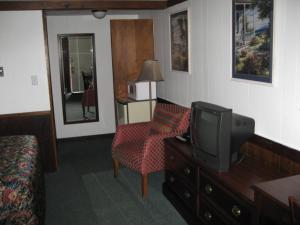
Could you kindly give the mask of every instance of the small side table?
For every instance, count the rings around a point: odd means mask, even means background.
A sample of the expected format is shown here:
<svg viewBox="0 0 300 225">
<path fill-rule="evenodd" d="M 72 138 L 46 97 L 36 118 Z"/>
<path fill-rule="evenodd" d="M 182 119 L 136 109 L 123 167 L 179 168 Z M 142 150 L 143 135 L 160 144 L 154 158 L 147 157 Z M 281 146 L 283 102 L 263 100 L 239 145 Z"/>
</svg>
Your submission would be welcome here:
<svg viewBox="0 0 300 225">
<path fill-rule="evenodd" d="M 121 99 L 116 99 L 117 117 L 117 125 L 133 123 L 150 121 L 150 106 L 149 101 L 151 100 L 136 101 L 132 99 L 126 98 L 119 98 Z M 156 100 L 154 98 L 152 101 L 152 110 L 153 112 L 156 104 Z"/>
</svg>

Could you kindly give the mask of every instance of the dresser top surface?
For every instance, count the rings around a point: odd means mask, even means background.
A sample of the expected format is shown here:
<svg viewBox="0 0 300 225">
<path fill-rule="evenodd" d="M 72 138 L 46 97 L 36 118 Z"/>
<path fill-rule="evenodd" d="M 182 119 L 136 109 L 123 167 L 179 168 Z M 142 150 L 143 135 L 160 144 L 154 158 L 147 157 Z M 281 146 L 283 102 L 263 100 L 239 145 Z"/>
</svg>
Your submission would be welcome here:
<svg viewBox="0 0 300 225">
<path fill-rule="evenodd" d="M 255 184 L 253 188 L 257 191 L 266 196 L 274 201 L 275 201 L 283 207 L 287 209 L 289 208 L 289 204 L 288 199 L 289 196 L 293 196 L 297 199 L 300 199 L 300 175 L 293 175 L 295 176 L 291 176 L 273 180 L 256 184 Z"/>
</svg>

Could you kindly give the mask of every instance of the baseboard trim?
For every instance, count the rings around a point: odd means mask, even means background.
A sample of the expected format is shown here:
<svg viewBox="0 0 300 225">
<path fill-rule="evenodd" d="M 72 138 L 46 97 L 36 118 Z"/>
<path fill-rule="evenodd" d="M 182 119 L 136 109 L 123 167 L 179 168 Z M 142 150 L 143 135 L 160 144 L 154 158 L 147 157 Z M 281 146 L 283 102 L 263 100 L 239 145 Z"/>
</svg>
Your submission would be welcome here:
<svg viewBox="0 0 300 225">
<path fill-rule="evenodd" d="M 162 98 L 157 98 L 157 102 L 159 103 L 172 104 L 176 104 L 172 102 Z"/>
<path fill-rule="evenodd" d="M 105 139 L 110 138 L 112 139 L 114 137 L 115 133 L 110 133 L 106 134 L 97 135 L 81 136 L 75 137 L 63 138 L 57 139 L 57 142 L 60 143 L 72 141 L 82 141 L 96 139 Z"/>
<path fill-rule="evenodd" d="M 168 0 L 167 3 L 167 7 L 170 7 L 181 3 L 186 1 L 188 0 Z"/>
<path fill-rule="evenodd" d="M 16 117 L 23 117 L 40 116 L 47 116 L 51 114 L 51 111 L 35 111 L 33 112 L 24 112 L 20 113 L 4 114 L 0 115 L 0 119 L 7 118 L 7 117 L 11 118 Z"/>
</svg>

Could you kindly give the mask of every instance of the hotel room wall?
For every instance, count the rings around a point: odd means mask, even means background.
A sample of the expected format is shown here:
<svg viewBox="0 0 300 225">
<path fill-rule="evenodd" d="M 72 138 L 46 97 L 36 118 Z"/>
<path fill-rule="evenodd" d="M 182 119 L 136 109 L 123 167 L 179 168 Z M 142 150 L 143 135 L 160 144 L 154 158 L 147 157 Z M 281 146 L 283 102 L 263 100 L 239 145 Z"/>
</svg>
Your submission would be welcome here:
<svg viewBox="0 0 300 225">
<path fill-rule="evenodd" d="M 1 104 L 0 111 L 0 136 L 13 135 L 34 135 L 38 138 L 44 170 L 48 172 L 57 170 L 57 159 L 55 134 L 53 131 L 48 84 L 48 79 L 44 38 L 43 21 L 42 11 L 1 11 L 0 14 L 0 64 L 4 69 L 4 77 L 0 77 L 0 100 Z M 32 76 L 35 76 L 35 85 L 32 84 Z"/>
<path fill-rule="evenodd" d="M 62 16 L 55 15 L 51 16 L 47 16 L 48 32 L 49 39 L 50 61 L 54 104 L 54 108 L 56 123 L 57 138 L 63 138 L 83 136 L 105 134 L 115 132 L 115 116 L 114 105 L 113 82 L 112 61 L 111 52 L 110 19 L 134 19 L 138 17 L 135 15 L 109 15 L 102 19 L 97 19 L 90 15 L 74 15 Z M 97 74 L 98 101 L 99 113 L 99 122 L 72 124 L 64 125 L 61 98 L 61 90 L 59 66 L 59 58 L 57 34 L 67 34 L 70 33 L 95 33 L 96 64 Z"/>
<path fill-rule="evenodd" d="M 232 0 L 190 0 L 165 10 L 151 13 L 154 20 L 155 48 L 156 58 L 161 62 L 165 81 L 158 84 L 158 96 L 167 100 L 190 107 L 191 102 L 199 100 L 207 101 L 227 107 L 233 108 L 234 112 L 246 115 L 254 118 L 256 122 L 255 132 L 259 135 L 296 149 L 300 150 L 300 72 L 300 30 L 296 28 L 300 27 L 300 1 L 294 0 L 285 1 L 275 0 L 274 19 L 274 36 L 273 83 L 269 84 L 233 79 L 231 78 L 232 68 Z M 170 48 L 169 15 L 185 9 L 189 9 L 190 33 L 190 57 L 191 69 L 189 74 L 170 70 Z"/>
<path fill-rule="evenodd" d="M 0 67 L 4 67 L 4 77 L 0 77 L 0 100 L 1 104 L 0 111 L 0 115 L 5 114 L 9 114 L 29 112 L 46 111 L 50 111 L 50 106 L 47 71 L 45 53 L 42 11 L 0 11 L 0 26 L 1 30 L 0 35 Z M 34 86 L 32 85 L 31 76 L 36 76 L 38 84 Z"/>
</svg>

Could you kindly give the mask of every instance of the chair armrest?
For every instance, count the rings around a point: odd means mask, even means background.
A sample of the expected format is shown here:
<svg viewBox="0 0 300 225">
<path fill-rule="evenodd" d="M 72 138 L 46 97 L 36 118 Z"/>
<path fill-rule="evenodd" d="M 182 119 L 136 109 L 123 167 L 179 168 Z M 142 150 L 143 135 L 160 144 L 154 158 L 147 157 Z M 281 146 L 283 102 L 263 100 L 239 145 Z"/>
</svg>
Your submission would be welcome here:
<svg viewBox="0 0 300 225">
<path fill-rule="evenodd" d="M 147 140 L 144 144 L 143 153 L 143 158 L 142 169 L 141 167 L 142 174 L 146 174 L 157 171 L 161 170 L 161 168 L 164 168 L 165 158 L 164 160 L 165 152 L 164 139 L 167 138 L 174 137 L 178 135 L 180 135 L 186 132 L 186 130 L 177 130 L 170 133 L 162 134 L 156 134 L 148 136 Z"/>
<path fill-rule="evenodd" d="M 164 139 L 177 136 L 178 135 L 180 135 L 186 132 L 187 131 L 181 130 L 177 130 L 170 133 L 162 134 L 157 134 L 149 135 L 144 145 L 144 157 L 147 157 L 148 154 L 152 154 L 154 150 L 152 149 L 154 145 L 156 148 L 154 149 L 163 148 L 164 146 Z M 149 152 L 149 148 L 150 150 L 151 148 L 151 153 Z"/>
<path fill-rule="evenodd" d="M 142 122 L 140 123 L 135 123 L 123 125 L 120 125 L 118 126 L 114 137 L 112 146 L 113 148 L 122 143 L 127 142 L 133 141 L 135 140 L 144 139 L 148 136 L 148 132 L 150 127 L 150 122 Z"/>
</svg>

